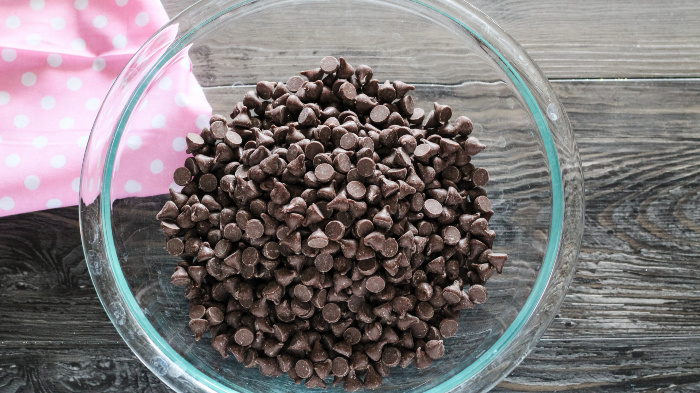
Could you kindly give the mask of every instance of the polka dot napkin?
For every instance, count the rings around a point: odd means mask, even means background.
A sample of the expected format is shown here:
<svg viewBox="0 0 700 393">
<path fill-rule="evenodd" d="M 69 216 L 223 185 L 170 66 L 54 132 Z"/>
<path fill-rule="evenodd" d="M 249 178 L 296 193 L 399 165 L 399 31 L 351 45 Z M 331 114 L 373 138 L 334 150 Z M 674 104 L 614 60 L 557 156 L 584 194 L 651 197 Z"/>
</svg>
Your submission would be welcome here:
<svg viewBox="0 0 700 393">
<path fill-rule="evenodd" d="M 157 0 L 18 0 L 0 2 L 0 216 L 77 204 L 81 163 L 91 127 L 104 98 L 114 80 L 138 48 L 169 19 Z M 179 164 L 168 157 L 159 158 L 149 152 L 145 141 L 152 132 L 172 143 L 172 149 L 184 152 L 182 130 L 167 131 L 167 119 L 175 115 L 179 121 L 198 126 L 211 110 L 189 67 L 170 68 L 149 97 L 149 110 L 157 115 L 132 135 L 127 144 L 136 160 L 129 160 L 129 173 L 142 171 L 149 180 L 125 179 L 118 186 L 120 196 L 162 194 L 172 182 L 172 172 Z M 163 137 L 164 132 L 174 134 Z"/>
</svg>

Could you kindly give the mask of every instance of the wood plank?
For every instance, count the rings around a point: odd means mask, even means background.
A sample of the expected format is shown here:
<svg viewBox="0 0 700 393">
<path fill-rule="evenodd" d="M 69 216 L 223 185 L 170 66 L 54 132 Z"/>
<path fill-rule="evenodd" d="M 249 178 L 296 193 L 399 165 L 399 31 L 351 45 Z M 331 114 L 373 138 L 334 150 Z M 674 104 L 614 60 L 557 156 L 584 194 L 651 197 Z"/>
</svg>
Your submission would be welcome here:
<svg viewBox="0 0 700 393">
<path fill-rule="evenodd" d="M 637 392 L 659 389 L 676 392 L 698 391 L 700 387 L 700 346 L 698 341 L 674 340 L 643 340 L 642 341 L 615 340 L 545 340 L 502 382 L 495 388 L 493 392 L 531 392 L 564 391 L 589 392 L 612 391 Z M 0 354 L 0 391 L 11 393 L 27 391 L 61 393 L 92 392 L 145 392 L 152 393 L 172 392 L 138 361 L 122 342 L 112 345 L 103 345 L 70 349 L 40 349 L 31 347 L 3 350 Z"/>
<path fill-rule="evenodd" d="M 90 393 L 98 392 L 111 393 L 169 393 L 173 392 L 142 364 L 121 341 L 112 345 L 75 347 L 70 349 L 38 349 L 30 347 L 11 349 L 3 349 L 0 353 L 0 391 L 7 393 L 23 393 L 27 392 L 48 393 L 75 393 L 79 392 Z"/>
<path fill-rule="evenodd" d="M 700 340 L 655 340 L 596 339 L 583 341 L 577 340 L 542 340 L 537 347 L 509 376 L 496 387 L 492 392 L 584 392 L 588 393 L 607 392 L 647 392 L 654 391 L 677 392 L 700 392 Z"/>
<path fill-rule="evenodd" d="M 700 76 L 700 39 L 700 7 L 696 0 L 673 0 L 660 6 L 659 2 L 651 0 L 636 1 L 632 0 L 615 1 L 597 0 L 588 1 L 566 0 L 525 1 L 509 0 L 496 2 L 485 0 L 472 0 L 471 3 L 491 17 L 523 46 L 549 78 L 602 78 L 695 77 Z M 204 74 L 211 78 L 211 55 L 236 45 L 235 41 L 221 36 L 221 46 L 211 46 L 206 53 L 194 54 L 195 64 L 205 69 Z M 233 64 L 235 60 L 254 53 L 260 47 L 251 36 L 252 44 L 240 47 L 245 51 L 231 54 L 223 64 Z M 169 15 L 173 16 L 192 3 L 188 0 L 169 0 L 163 2 Z M 434 45 L 429 36 L 417 36 L 416 47 L 429 47 Z M 208 80 L 200 78 L 204 85 L 210 85 Z M 368 41 L 368 48 L 376 44 Z M 449 53 L 451 48 L 445 48 L 445 53 Z"/>
</svg>

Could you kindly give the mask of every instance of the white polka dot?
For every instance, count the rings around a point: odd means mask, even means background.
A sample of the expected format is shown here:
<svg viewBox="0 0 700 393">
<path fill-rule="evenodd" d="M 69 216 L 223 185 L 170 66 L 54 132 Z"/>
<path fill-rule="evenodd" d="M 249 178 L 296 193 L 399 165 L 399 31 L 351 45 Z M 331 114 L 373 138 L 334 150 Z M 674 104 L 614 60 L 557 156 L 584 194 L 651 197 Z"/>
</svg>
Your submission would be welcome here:
<svg viewBox="0 0 700 393">
<path fill-rule="evenodd" d="M 61 168 L 65 165 L 66 161 L 66 160 L 65 156 L 61 155 L 57 155 L 51 158 L 51 166 L 56 169 Z"/>
<path fill-rule="evenodd" d="M 6 49 L 2 49 L 1 55 L 3 60 L 9 62 L 11 62 L 15 60 L 17 56 L 17 53 L 15 49 L 9 48 L 4 48 Z"/>
<path fill-rule="evenodd" d="M 35 46 L 40 45 L 42 41 L 42 37 L 38 34 L 36 33 L 32 33 L 26 37 L 26 40 L 29 45 Z"/>
<path fill-rule="evenodd" d="M 10 154 L 12 155 L 7 156 L 5 160 L 5 164 L 9 167 L 14 167 L 18 166 L 21 160 L 19 155 L 15 154 Z"/>
<path fill-rule="evenodd" d="M 164 165 L 162 161 L 158 159 L 152 161 L 150 165 L 150 169 L 153 174 L 158 174 L 162 172 L 164 168 Z"/>
<path fill-rule="evenodd" d="M 158 82 L 158 87 L 163 90 L 168 90 L 172 85 L 172 79 L 168 76 L 166 76 Z"/>
<path fill-rule="evenodd" d="M 141 111 L 145 109 L 148 105 L 148 99 L 144 99 L 142 103 L 139 105 L 139 109 L 137 110 Z"/>
<path fill-rule="evenodd" d="M 74 192 L 79 192 L 80 183 L 80 179 L 78 176 L 76 179 L 75 177 L 71 183 L 71 186 Z"/>
<path fill-rule="evenodd" d="M 56 101 L 54 97 L 50 96 L 46 96 L 41 99 L 41 100 L 40 104 L 42 108 L 42 109 L 49 110 L 54 108 L 56 104 Z"/>
<path fill-rule="evenodd" d="M 71 117 L 65 117 L 60 120 L 59 125 L 60 129 L 65 130 L 73 128 L 74 124 L 75 123 L 73 118 Z"/>
<path fill-rule="evenodd" d="M 11 29 L 15 29 L 19 27 L 21 23 L 20 18 L 16 16 L 13 15 L 6 18 L 6 26 Z"/>
<path fill-rule="evenodd" d="M 112 41 L 114 47 L 118 49 L 124 48 L 127 44 L 127 39 L 124 35 L 118 34 L 120 35 L 115 36 Z"/>
<path fill-rule="evenodd" d="M 78 10 L 84 10 L 88 5 L 88 0 L 75 0 L 74 5 L 74 7 Z"/>
<path fill-rule="evenodd" d="M 135 193 L 140 192 L 142 189 L 142 185 L 134 180 L 128 180 L 125 185 L 125 190 L 129 193 Z"/>
<path fill-rule="evenodd" d="M 160 114 L 155 116 L 154 116 L 151 122 L 152 127 L 157 128 L 161 128 L 165 127 L 166 123 L 166 119 L 164 115 Z"/>
<path fill-rule="evenodd" d="M 189 99 L 184 93 L 180 92 L 175 95 L 175 103 L 180 107 L 185 107 L 189 105 Z"/>
<path fill-rule="evenodd" d="M 180 152 L 180 151 L 184 151 L 187 147 L 187 145 L 186 141 L 184 137 L 178 137 L 173 140 L 172 146 L 174 150 Z"/>
<path fill-rule="evenodd" d="M 138 13 L 135 19 L 135 22 L 137 25 L 142 27 L 148 24 L 150 18 L 148 13 L 143 12 L 139 12 L 141 13 Z"/>
<path fill-rule="evenodd" d="M 53 28 L 57 30 L 61 30 L 65 27 L 66 23 L 64 19 L 61 17 L 56 17 L 51 19 L 50 23 L 52 27 Z"/>
<path fill-rule="evenodd" d="M 39 137 L 34 138 L 32 142 L 33 147 L 40 149 L 46 146 L 48 142 L 47 138 L 43 136 L 39 136 Z"/>
<path fill-rule="evenodd" d="M 81 136 L 77 139 L 77 143 L 80 147 L 84 148 L 87 146 L 89 139 L 89 135 L 86 134 Z"/>
<path fill-rule="evenodd" d="M 85 40 L 81 38 L 76 38 L 78 39 L 74 39 L 71 43 L 71 47 L 76 50 L 78 51 L 82 51 L 86 49 L 86 44 Z"/>
<path fill-rule="evenodd" d="M 97 28 L 102 28 L 106 26 L 107 24 L 107 18 L 103 15 L 97 15 L 93 20 L 93 26 Z"/>
<path fill-rule="evenodd" d="M 47 201 L 46 206 L 48 208 L 57 208 L 62 206 L 62 202 L 60 200 L 56 199 L 49 199 L 51 200 Z"/>
<path fill-rule="evenodd" d="M 19 155 L 15 154 L 10 154 L 12 155 L 7 156 L 5 160 L 5 164 L 9 167 L 14 167 L 18 166 L 21 160 Z"/>
<path fill-rule="evenodd" d="M 14 200 L 10 197 L 9 196 L 5 196 L 5 197 L 0 198 L 0 209 L 5 210 L 5 211 L 10 210 L 14 208 L 15 204 Z"/>
<path fill-rule="evenodd" d="M 106 63 L 105 59 L 101 57 L 98 57 L 94 59 L 92 66 L 93 70 L 97 71 L 101 71 L 106 67 Z"/>
<path fill-rule="evenodd" d="M 47 60 L 48 64 L 52 67 L 57 67 L 61 65 L 62 63 L 62 57 L 58 54 L 49 54 L 47 58 Z"/>
<path fill-rule="evenodd" d="M 208 116 L 204 114 L 201 115 L 196 118 L 196 125 L 199 129 L 203 129 L 205 127 L 209 126 L 209 122 L 210 116 Z"/>
<path fill-rule="evenodd" d="M 14 117 L 14 126 L 21 129 L 26 127 L 29 123 L 29 119 L 26 115 L 22 114 L 20 114 Z"/>
<path fill-rule="evenodd" d="M 32 86 L 36 83 L 37 79 L 36 75 L 31 72 L 27 72 L 23 74 L 21 78 L 22 84 L 28 87 Z"/>
<path fill-rule="evenodd" d="M 9 103 L 11 98 L 9 93 L 5 91 L 0 91 L 0 105 L 5 105 Z"/>
<path fill-rule="evenodd" d="M 75 91 L 80 89 L 82 85 L 82 80 L 76 77 L 71 77 L 67 82 L 67 86 L 69 90 Z"/>
<path fill-rule="evenodd" d="M 89 110 L 94 111 L 99 109 L 101 105 L 101 101 L 97 98 L 91 98 L 87 100 L 86 104 L 86 108 Z"/>
<path fill-rule="evenodd" d="M 30 175 L 26 177 L 24 182 L 25 186 L 28 190 L 35 190 L 39 187 L 40 183 L 40 180 L 38 176 L 34 175 Z"/>
<path fill-rule="evenodd" d="M 124 5 L 128 4 L 128 0 L 116 0 L 116 4 L 121 7 L 126 6 Z"/>
<path fill-rule="evenodd" d="M 40 10 L 44 8 L 44 0 L 31 0 L 30 3 L 30 7 L 35 10 Z"/>
<path fill-rule="evenodd" d="M 137 135 L 133 135 L 128 138 L 127 142 L 127 146 L 133 150 L 136 150 L 140 148 L 142 144 L 142 139 Z"/>
</svg>

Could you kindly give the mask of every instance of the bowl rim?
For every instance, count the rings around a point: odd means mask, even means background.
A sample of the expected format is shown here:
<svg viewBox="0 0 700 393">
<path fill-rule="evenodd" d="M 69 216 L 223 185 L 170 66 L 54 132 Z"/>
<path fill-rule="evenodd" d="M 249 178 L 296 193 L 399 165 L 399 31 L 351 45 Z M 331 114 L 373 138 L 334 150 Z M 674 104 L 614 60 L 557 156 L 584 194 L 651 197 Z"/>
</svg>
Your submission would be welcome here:
<svg viewBox="0 0 700 393">
<path fill-rule="evenodd" d="M 504 378 L 532 349 L 554 317 L 573 274 L 573 264 L 565 271 L 556 271 L 562 250 L 566 218 L 580 219 L 578 239 L 565 246 L 573 250 L 575 260 L 579 250 L 582 233 L 583 201 L 580 195 L 565 205 L 565 180 L 562 175 L 561 153 L 572 162 L 579 178 L 565 179 L 576 189 L 583 190 L 580 162 L 568 119 L 546 78 L 520 46 L 492 20 L 467 2 L 458 3 L 448 0 L 407 0 L 450 19 L 466 30 L 494 54 L 498 63 L 520 93 L 534 119 L 541 136 L 549 166 L 552 200 L 551 224 L 547 249 L 536 281 L 524 305 L 501 337 L 468 366 L 440 384 L 425 391 L 432 393 L 438 393 L 457 389 L 506 353 L 515 338 L 523 332 L 546 294 L 552 294 L 550 285 L 555 274 L 561 276 L 565 284 L 564 292 L 558 290 L 554 309 L 539 310 L 546 316 L 543 326 L 532 328 L 532 339 L 505 368 L 500 377 L 482 387 L 488 389 Z M 177 37 L 155 63 L 149 67 L 125 106 L 112 133 L 110 152 L 106 157 L 101 182 L 101 192 L 98 198 L 98 242 L 94 241 L 94 229 L 90 231 L 88 204 L 83 201 L 88 187 L 84 162 L 80 192 L 80 220 L 83 245 L 90 274 L 100 299 L 110 318 L 124 340 L 148 368 L 173 389 L 183 392 L 195 386 L 205 392 L 237 392 L 196 368 L 172 348 L 157 331 L 140 308 L 121 270 L 112 235 L 110 190 L 116 150 L 130 114 L 135 108 L 142 94 L 160 69 L 189 43 L 188 38 L 200 28 L 227 13 L 244 6 L 265 0 L 236 1 L 218 1 L 229 5 L 210 14 L 201 13 L 199 9 L 207 5 L 199 1 L 188 8 L 159 30 L 132 58 L 113 85 L 107 97 L 118 94 L 115 88 L 137 64 L 144 49 L 162 32 L 173 26 L 181 19 L 196 15 L 200 16 L 194 27 Z M 549 125 L 554 125 L 573 145 L 573 155 L 569 158 L 558 144 Z M 93 134 L 97 131 L 100 117 L 106 116 L 101 108 L 91 133 L 85 156 L 89 154 L 94 143 Z M 140 345 L 133 338 L 140 335 Z M 541 101 L 549 102 L 545 110 Z M 514 54 L 522 64 L 516 64 Z"/>
</svg>

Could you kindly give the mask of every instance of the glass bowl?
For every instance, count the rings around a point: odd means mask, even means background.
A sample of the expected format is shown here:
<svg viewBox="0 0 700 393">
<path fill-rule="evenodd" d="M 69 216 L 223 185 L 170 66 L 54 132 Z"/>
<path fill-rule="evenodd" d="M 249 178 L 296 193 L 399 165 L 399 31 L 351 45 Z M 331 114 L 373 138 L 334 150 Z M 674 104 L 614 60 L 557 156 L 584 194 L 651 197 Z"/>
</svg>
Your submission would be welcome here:
<svg viewBox="0 0 700 393">
<path fill-rule="evenodd" d="M 489 226 L 498 232 L 493 249 L 510 255 L 503 273 L 488 281 L 489 302 L 462 313 L 459 334 L 445 340 L 446 356 L 423 370 L 394 368 L 378 392 L 468 392 L 488 390 L 506 376 L 531 350 L 554 317 L 571 280 L 580 245 L 583 223 L 583 181 L 577 149 L 567 116 L 542 73 L 520 46 L 490 19 L 466 2 L 451 0 L 280 0 L 236 1 L 214 0 L 198 2 L 168 23 L 141 48 L 114 83 L 95 122 L 85 156 L 80 187 L 80 223 L 85 254 L 94 285 L 108 315 L 127 344 L 151 371 L 178 392 L 291 392 L 307 390 L 287 377 L 263 377 L 257 369 L 247 369 L 230 357 L 225 360 L 203 339 L 196 343 L 188 326 L 188 307 L 181 288 L 172 286 L 169 279 L 179 259 L 165 253 L 165 240 L 155 216 L 164 203 L 174 168 L 149 168 L 150 160 L 133 152 L 134 141 L 159 153 L 162 161 L 182 163 L 186 155 L 182 146 L 186 133 L 199 131 L 212 112 L 226 114 L 258 80 L 284 81 L 301 70 L 317 67 L 323 55 L 344 56 L 352 65 L 369 64 L 378 79 L 402 80 L 415 85 L 416 106 L 429 109 L 434 101 L 450 105 L 456 115 L 468 115 L 474 122 L 474 135 L 488 146 L 473 162 L 490 170 L 488 191 L 495 213 Z M 158 100 L 166 76 L 176 67 L 192 72 L 198 83 L 188 96 L 174 99 L 177 105 L 198 101 L 201 105 L 171 119 L 143 135 L 143 124 L 154 124 L 154 114 L 146 102 Z M 128 183 L 136 177 L 139 184 L 158 185 L 157 192 Z"/>
</svg>

